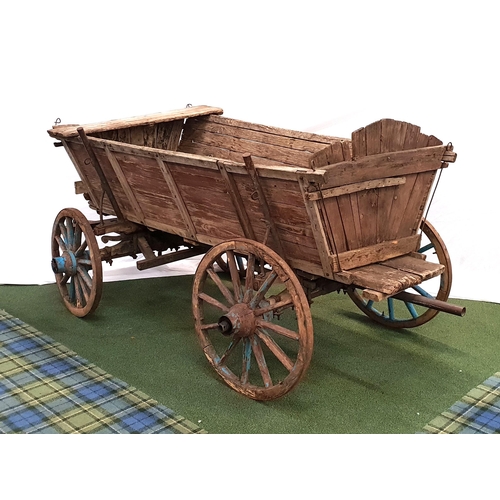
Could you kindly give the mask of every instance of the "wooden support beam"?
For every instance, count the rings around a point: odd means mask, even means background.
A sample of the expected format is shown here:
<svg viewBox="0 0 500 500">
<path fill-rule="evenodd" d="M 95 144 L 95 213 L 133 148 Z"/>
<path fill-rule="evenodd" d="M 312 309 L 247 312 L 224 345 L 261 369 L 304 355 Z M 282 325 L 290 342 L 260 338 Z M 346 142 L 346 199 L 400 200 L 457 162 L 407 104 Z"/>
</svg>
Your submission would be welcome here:
<svg viewBox="0 0 500 500">
<path fill-rule="evenodd" d="M 173 176 L 170 168 L 168 162 L 157 157 L 157 161 L 166 182 L 171 192 L 173 198 L 186 226 L 188 233 L 188 237 L 196 241 L 196 230 L 186 205 Z"/>
<path fill-rule="evenodd" d="M 256 237 L 248 215 L 245 208 L 244 204 L 237 186 L 232 174 L 230 174 L 222 163 L 217 161 L 216 163 L 224 181 L 237 215 L 239 221 L 241 225 L 246 238 L 256 241 Z"/>
<path fill-rule="evenodd" d="M 406 177 L 395 177 L 391 178 L 380 179 L 345 185 L 338 187 L 326 189 L 315 192 L 311 192 L 307 194 L 309 200 L 314 200 L 323 199 L 350 194 L 366 190 L 378 188 L 389 187 L 404 184 L 406 183 Z"/>
<path fill-rule="evenodd" d="M 256 169 L 252 159 L 251 155 L 246 155 L 243 157 L 247 171 L 253 183 L 254 187 L 257 192 L 259 201 L 267 223 L 268 223 L 279 255 L 286 261 L 285 253 L 282 244 L 277 227 L 271 215 L 270 208 L 266 198 Z"/>
<path fill-rule="evenodd" d="M 201 247 L 192 248 L 169 253 L 159 256 L 142 260 L 137 262 L 137 266 L 138 270 L 143 270 L 174 262 L 198 255 L 206 253 L 208 247 L 200 246 Z"/>
<path fill-rule="evenodd" d="M 112 151 L 107 147 L 104 148 L 107 157 L 112 167 L 123 190 L 131 206 L 135 213 L 138 220 L 144 223 L 144 214 L 140 205 L 137 200 L 135 195 L 127 180 L 125 175 L 116 157 Z"/>
<path fill-rule="evenodd" d="M 298 175 L 298 181 L 304 199 L 305 207 L 309 217 L 314 238 L 320 258 L 322 267 L 322 274 L 326 277 L 332 279 L 332 272 L 340 271 L 340 269 L 331 248 L 330 247 L 328 238 L 325 229 L 325 224 L 324 222 L 318 206 L 318 201 L 309 200 L 307 191 L 308 187 L 308 182 L 302 175 Z"/>
<path fill-rule="evenodd" d="M 123 219 L 123 215 L 109 184 L 105 176 L 100 164 L 94 151 L 82 127 L 78 127 L 77 131 L 82 141 L 83 145 L 96 172 L 101 182 L 102 189 L 106 194 L 115 212 L 115 214 L 119 219 Z"/>
</svg>

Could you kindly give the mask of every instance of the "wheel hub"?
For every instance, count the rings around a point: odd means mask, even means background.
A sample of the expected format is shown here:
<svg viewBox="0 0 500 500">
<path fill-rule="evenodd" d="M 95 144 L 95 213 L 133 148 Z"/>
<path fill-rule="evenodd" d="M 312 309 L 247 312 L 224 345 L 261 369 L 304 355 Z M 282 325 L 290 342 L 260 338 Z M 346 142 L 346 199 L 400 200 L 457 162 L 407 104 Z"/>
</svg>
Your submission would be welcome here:
<svg viewBox="0 0 500 500">
<path fill-rule="evenodd" d="M 77 273 L 77 263 L 76 258 L 73 252 L 68 251 L 64 251 L 61 257 L 53 257 L 51 264 L 52 269 L 55 274 L 59 274 L 66 273 L 73 276 Z"/>
<path fill-rule="evenodd" d="M 218 322 L 218 326 L 221 333 L 228 336 L 234 334 L 243 337 L 247 337 L 253 334 L 256 327 L 254 311 L 246 303 L 239 303 L 230 308 L 227 314 L 221 317 Z"/>
</svg>

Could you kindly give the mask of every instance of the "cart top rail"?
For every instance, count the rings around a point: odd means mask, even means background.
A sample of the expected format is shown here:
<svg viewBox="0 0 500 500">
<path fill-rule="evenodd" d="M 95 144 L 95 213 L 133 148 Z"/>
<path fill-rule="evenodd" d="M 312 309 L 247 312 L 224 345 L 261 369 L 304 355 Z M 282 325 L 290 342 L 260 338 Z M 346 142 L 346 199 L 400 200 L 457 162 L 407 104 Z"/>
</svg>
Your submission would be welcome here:
<svg viewBox="0 0 500 500">
<path fill-rule="evenodd" d="M 86 134 L 93 134 L 142 126 L 150 126 L 160 123 L 164 123 L 212 114 L 215 115 L 224 113 L 221 108 L 199 105 L 171 111 L 133 117 L 126 119 L 120 119 L 112 120 L 90 124 L 84 126 Z M 57 125 L 48 131 L 49 135 L 55 138 L 64 138 L 77 137 L 79 125 Z"/>
</svg>

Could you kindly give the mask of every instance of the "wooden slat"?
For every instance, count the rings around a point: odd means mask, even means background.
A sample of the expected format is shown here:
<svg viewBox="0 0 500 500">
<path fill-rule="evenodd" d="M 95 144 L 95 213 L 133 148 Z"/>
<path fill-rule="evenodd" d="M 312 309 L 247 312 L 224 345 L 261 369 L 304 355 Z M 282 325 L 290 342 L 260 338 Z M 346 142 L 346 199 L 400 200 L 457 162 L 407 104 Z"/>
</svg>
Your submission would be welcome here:
<svg viewBox="0 0 500 500">
<path fill-rule="evenodd" d="M 222 159 L 213 158 L 177 151 L 166 151 L 110 141 L 97 138 L 89 137 L 91 144 L 97 148 L 104 148 L 106 145 L 112 151 L 125 153 L 140 157 L 159 158 L 166 161 L 186 165 L 210 169 L 218 171 L 217 161 L 222 161 L 228 172 L 245 174 L 246 170 L 243 162 L 240 163 Z M 270 167 L 256 166 L 260 177 L 276 179 L 295 180 L 297 172 L 308 174 L 314 179 L 322 179 L 325 173 L 322 169 L 316 172 L 309 169 L 278 165 Z"/>
<path fill-rule="evenodd" d="M 222 114 L 223 110 L 220 108 L 205 106 L 201 105 L 162 113 L 158 113 L 124 119 L 111 120 L 92 124 L 83 125 L 86 134 L 122 129 L 127 129 L 133 127 L 172 121 L 211 114 Z M 77 131 L 78 125 L 58 125 L 47 131 L 51 137 L 61 138 L 74 137 L 78 135 Z"/>
<path fill-rule="evenodd" d="M 226 150 L 241 156 L 254 155 L 273 161 L 295 166 L 308 167 L 311 153 L 304 151 L 281 146 L 267 144 L 263 142 L 256 142 L 255 140 L 214 133 L 206 131 L 191 130 L 193 131 L 183 133 L 183 139 L 190 144 L 191 150 L 205 152 L 205 146 L 218 148 L 220 154 L 224 159 Z"/>
<path fill-rule="evenodd" d="M 338 256 L 338 267 L 344 271 L 355 268 L 365 266 L 372 263 L 384 261 L 396 257 L 407 254 L 417 249 L 420 241 L 420 235 L 414 235 L 409 237 L 387 242 L 385 242 L 341 253 Z"/>
<path fill-rule="evenodd" d="M 258 199 L 267 224 L 268 224 L 276 246 L 278 250 L 278 254 L 286 260 L 286 255 L 283 248 L 279 232 L 273 219 L 270 210 L 269 204 L 263 190 L 261 182 L 250 155 L 246 155 L 244 159 L 247 170 L 251 178 L 258 196 Z"/>
<path fill-rule="evenodd" d="M 256 239 L 255 234 L 243 202 L 242 198 L 232 174 L 229 174 L 225 168 L 221 163 L 217 163 L 222 177 L 225 181 L 228 193 L 230 196 L 237 214 L 240 223 L 246 238 L 254 240 Z"/>
<path fill-rule="evenodd" d="M 169 188 L 179 211 L 181 214 L 184 221 L 190 237 L 194 239 L 196 238 L 196 230 L 183 198 L 172 175 L 168 162 L 158 159 L 158 165 Z"/>
<path fill-rule="evenodd" d="M 402 176 L 410 174 L 439 169 L 441 166 L 443 156 L 446 150 L 446 146 L 434 146 L 404 151 L 380 154 L 362 157 L 355 161 L 338 163 L 338 164 L 323 167 L 325 180 L 325 188 L 338 187 L 346 184 L 350 184 L 388 177 Z M 306 177 L 313 174 L 305 174 Z"/>
<path fill-rule="evenodd" d="M 418 276 L 414 274 L 402 271 L 378 264 L 373 264 L 350 271 L 349 273 L 353 284 L 363 288 L 371 289 L 385 294 L 392 295 L 400 291 L 421 283 L 422 279 Z"/>
<path fill-rule="evenodd" d="M 395 177 L 391 178 L 379 179 L 341 186 L 334 188 L 324 189 L 319 192 L 313 192 L 308 194 L 309 200 L 325 199 L 331 197 L 340 196 L 361 191 L 379 188 L 394 186 L 403 184 L 407 181 L 405 177 Z"/>
<path fill-rule="evenodd" d="M 142 222 L 144 221 L 144 214 L 139 203 L 138 202 L 134 193 L 129 184 L 125 175 L 124 174 L 118 161 L 112 152 L 107 148 L 105 148 L 105 152 L 108 159 L 114 171 L 131 206 L 135 213 L 138 220 Z"/>
<path fill-rule="evenodd" d="M 306 198 L 307 190 L 306 180 L 302 177 L 298 175 L 298 181 L 302 191 L 306 210 L 309 216 L 310 222 L 314 237 L 321 261 L 323 276 L 328 278 L 332 278 L 332 271 L 335 271 L 335 263 L 333 259 L 332 249 L 329 246 L 327 235 L 324 228 L 325 224 L 319 211 L 318 202 L 309 200 Z"/>
<path fill-rule="evenodd" d="M 441 264 L 426 261 L 409 255 L 398 257 L 381 263 L 382 265 L 421 276 L 422 281 L 441 275 L 445 271 L 445 266 Z"/>
<path fill-rule="evenodd" d="M 322 166 L 333 164 L 344 161 L 344 150 L 341 142 L 338 142 L 331 144 L 311 155 L 309 159 L 309 166 L 313 169 L 324 167 Z"/>
<path fill-rule="evenodd" d="M 345 140 L 344 138 L 323 135 L 307 132 L 298 131 L 248 122 L 220 116 L 214 114 L 209 117 L 209 121 L 222 124 L 254 131 L 262 132 L 266 134 L 286 137 L 308 141 L 326 144 L 333 142 L 337 142 Z"/>
</svg>

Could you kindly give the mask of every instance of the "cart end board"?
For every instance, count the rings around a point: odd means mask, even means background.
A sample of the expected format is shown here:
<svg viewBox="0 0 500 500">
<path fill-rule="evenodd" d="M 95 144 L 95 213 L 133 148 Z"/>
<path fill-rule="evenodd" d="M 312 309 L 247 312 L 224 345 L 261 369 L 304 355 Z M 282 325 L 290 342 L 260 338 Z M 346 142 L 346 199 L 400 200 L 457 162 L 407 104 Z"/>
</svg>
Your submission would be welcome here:
<svg viewBox="0 0 500 500">
<path fill-rule="evenodd" d="M 310 210 L 318 225 L 322 225 L 322 233 L 318 239 L 318 245 L 324 240 L 324 268 L 330 261 L 337 280 L 356 284 L 356 277 L 367 273 L 350 273 L 348 282 L 345 272 L 405 255 L 417 250 L 420 242 L 419 229 L 437 171 L 455 160 L 456 156 L 451 145 L 444 146 L 436 137 L 422 134 L 419 128 L 411 124 L 385 119 L 374 123 L 352 133 L 352 158 L 322 167 L 323 177 L 319 182 L 311 173 L 302 175 L 306 203 L 316 208 Z M 381 279 L 378 288 L 388 294 L 386 285 Z"/>
</svg>

